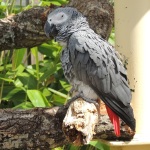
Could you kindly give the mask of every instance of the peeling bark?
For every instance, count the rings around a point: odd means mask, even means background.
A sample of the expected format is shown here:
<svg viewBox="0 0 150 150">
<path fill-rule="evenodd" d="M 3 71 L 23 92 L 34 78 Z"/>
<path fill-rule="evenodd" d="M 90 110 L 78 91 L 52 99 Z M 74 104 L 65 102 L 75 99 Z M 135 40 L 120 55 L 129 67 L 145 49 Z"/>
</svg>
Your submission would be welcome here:
<svg viewBox="0 0 150 150">
<path fill-rule="evenodd" d="M 79 144 L 83 144 L 78 142 L 77 143 L 79 135 L 82 138 L 80 139 L 82 142 L 84 138 L 83 132 L 75 129 L 70 132 L 68 131 L 64 133 L 62 130 L 62 126 L 64 117 L 65 117 L 68 108 L 67 108 L 63 106 L 62 107 L 44 108 L 38 108 L 30 110 L 11 110 L 13 109 L 0 110 L 0 149 L 3 150 L 22 149 L 26 150 L 31 149 L 35 150 L 38 149 L 42 150 L 49 149 L 67 144 L 68 144 L 68 140 L 73 143 Z M 99 122 L 95 127 L 95 132 L 94 139 L 114 140 L 118 139 L 119 140 L 130 140 L 133 138 L 134 132 L 133 132 L 126 126 L 122 123 L 121 124 L 121 137 L 117 138 L 114 133 L 113 127 L 107 115 L 102 113 L 104 112 L 102 111 L 101 115 L 100 116 Z M 85 114 L 86 113 L 80 111 L 80 116 L 84 116 Z M 88 105 L 91 107 L 87 102 L 85 103 L 84 104 L 84 108 Z M 89 130 L 84 133 L 88 134 Z M 93 113 L 93 115 L 97 115 L 97 113 Z M 67 135 L 71 137 L 68 139 Z M 77 117 L 79 113 L 78 114 L 74 116 Z M 79 108 L 74 108 L 74 109 L 78 109 Z M 102 110 L 104 109 L 102 107 L 101 110 Z M 78 107 L 78 105 L 74 106 Z M 81 109 L 82 111 L 82 107 L 81 105 Z M 95 109 L 93 105 L 92 107 Z"/>
<path fill-rule="evenodd" d="M 85 144 L 89 144 L 89 143 L 93 138 L 94 133 L 95 135 L 95 130 L 94 132 L 95 127 L 98 122 L 98 115 L 99 115 L 96 107 L 93 103 L 89 103 L 85 101 L 81 100 L 83 99 L 79 99 L 75 101 L 70 105 L 68 110 L 63 121 L 63 130 L 66 136 L 66 138 L 74 144 L 77 145 Z"/>
<path fill-rule="evenodd" d="M 8 18 L 0 19 L 0 51 L 2 50 L 6 50 L 10 49 L 27 47 L 28 48 L 36 46 L 48 41 L 47 37 L 45 35 L 43 28 L 44 28 L 44 24 L 46 20 L 45 12 L 50 8 L 46 7 L 34 7 L 34 8 L 24 11 L 16 15 L 10 16 Z M 86 0 L 82 1 L 78 0 L 74 1 L 75 0 L 71 0 L 67 6 L 71 6 L 76 8 L 86 16 L 89 22 L 92 29 L 100 35 L 102 35 L 103 38 L 108 39 L 110 33 L 113 25 L 114 15 L 113 8 L 109 3 L 107 0 Z M 50 9 L 53 10 L 53 8 Z"/>
</svg>

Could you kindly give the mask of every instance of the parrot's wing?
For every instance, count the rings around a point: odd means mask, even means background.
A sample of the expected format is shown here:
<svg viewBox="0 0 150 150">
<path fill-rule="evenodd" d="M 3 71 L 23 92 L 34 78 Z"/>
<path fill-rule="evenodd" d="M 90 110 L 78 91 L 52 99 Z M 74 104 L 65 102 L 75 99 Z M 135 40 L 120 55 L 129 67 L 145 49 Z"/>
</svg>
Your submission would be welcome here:
<svg viewBox="0 0 150 150">
<path fill-rule="evenodd" d="M 99 36 L 94 33 L 92 35 L 85 31 L 79 31 L 81 32 L 74 33 L 70 38 L 68 45 L 68 49 L 70 53 L 70 57 L 75 75 L 78 80 L 82 81 L 91 87 L 106 104 L 109 107 L 124 121 L 134 130 L 135 128 L 135 120 L 133 115 L 133 111 L 130 105 L 131 97 L 131 92 L 128 86 L 128 83 L 126 75 L 126 71 L 124 68 L 115 51 L 106 41 L 102 40 Z"/>
</svg>

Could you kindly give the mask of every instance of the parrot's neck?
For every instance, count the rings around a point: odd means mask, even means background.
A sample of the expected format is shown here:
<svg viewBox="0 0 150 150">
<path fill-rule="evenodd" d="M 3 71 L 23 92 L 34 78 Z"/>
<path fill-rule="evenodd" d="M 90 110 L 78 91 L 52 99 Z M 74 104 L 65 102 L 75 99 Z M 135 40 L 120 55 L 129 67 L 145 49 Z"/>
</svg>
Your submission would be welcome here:
<svg viewBox="0 0 150 150">
<path fill-rule="evenodd" d="M 62 47 L 64 50 L 67 46 L 67 42 L 59 41 L 59 43 Z"/>
<path fill-rule="evenodd" d="M 80 31 L 86 31 L 90 29 L 89 25 L 85 18 L 81 17 L 83 18 L 80 18 L 76 20 L 73 21 L 65 26 L 62 26 L 64 27 L 60 29 L 57 36 L 56 36 L 55 40 L 60 43 L 60 44 L 65 42 L 66 44 L 68 40 L 73 33 Z"/>
</svg>

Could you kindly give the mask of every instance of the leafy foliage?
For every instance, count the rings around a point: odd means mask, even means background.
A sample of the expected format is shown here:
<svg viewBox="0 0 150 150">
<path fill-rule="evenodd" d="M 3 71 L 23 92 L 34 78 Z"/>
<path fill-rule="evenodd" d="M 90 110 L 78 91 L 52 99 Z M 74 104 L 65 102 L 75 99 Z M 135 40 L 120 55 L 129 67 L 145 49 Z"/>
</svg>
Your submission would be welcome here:
<svg viewBox="0 0 150 150">
<path fill-rule="evenodd" d="M 70 86 L 64 77 L 60 62 L 60 55 L 61 47 L 55 41 L 50 41 L 49 43 L 45 43 L 40 46 L 31 48 L 29 52 L 27 48 L 24 48 L 6 52 L 1 52 L 0 59 L 0 99 L 1 105 L 0 103 L 0 108 L 16 108 L 29 109 L 35 107 L 47 107 L 57 105 L 62 105 L 68 98 L 67 94 L 70 88 Z M 17 13 L 25 9 L 29 9 L 31 7 L 35 5 L 35 1 L 31 1 L 27 6 L 23 6 L 23 2 L 20 0 L 19 5 L 15 4 L 16 0 L 8 1 L 10 0 L 4 1 L 0 0 L 0 18 L 5 17 L 13 13 Z M 67 0 L 41 0 L 36 2 L 36 6 L 37 5 L 43 6 L 52 4 L 59 5 L 67 3 Z M 42 57 L 42 59 L 39 58 Z"/>
<path fill-rule="evenodd" d="M 0 70 L 0 85 L 1 97 L 0 97 L 2 102 L 0 106 L 1 106 L 1 108 L 11 107 L 20 108 L 26 108 L 41 107 L 46 107 L 56 105 L 61 105 L 65 102 L 68 97 L 67 95 L 68 91 L 70 88 L 70 86 L 65 79 L 61 67 L 59 57 L 61 49 L 61 47 L 56 43 L 52 41 L 48 44 L 44 43 L 44 44 L 38 47 L 33 47 L 31 50 L 31 54 L 35 61 L 35 64 L 33 64 L 25 65 L 27 64 L 22 62 L 24 58 L 25 52 L 27 51 L 26 49 L 14 50 L 12 57 L 11 56 L 11 62 L 5 62 L 7 61 L 4 59 L 10 60 L 10 59 L 7 58 L 3 59 L 1 63 Z M 43 59 L 39 61 L 38 55 L 38 51 L 44 54 Z M 10 56 L 5 55 L 9 58 Z"/>
</svg>

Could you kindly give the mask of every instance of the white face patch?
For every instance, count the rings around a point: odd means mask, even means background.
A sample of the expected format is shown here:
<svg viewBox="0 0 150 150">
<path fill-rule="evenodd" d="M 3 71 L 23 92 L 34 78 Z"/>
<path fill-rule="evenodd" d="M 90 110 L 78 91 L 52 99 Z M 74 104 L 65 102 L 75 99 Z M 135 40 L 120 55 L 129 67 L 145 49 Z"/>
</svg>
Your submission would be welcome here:
<svg viewBox="0 0 150 150">
<path fill-rule="evenodd" d="M 62 12 L 57 12 L 57 13 L 50 16 L 48 16 L 48 21 L 51 25 L 51 23 L 56 24 L 62 24 L 68 20 L 69 18 L 69 17 L 66 13 Z"/>
</svg>

